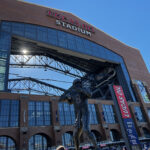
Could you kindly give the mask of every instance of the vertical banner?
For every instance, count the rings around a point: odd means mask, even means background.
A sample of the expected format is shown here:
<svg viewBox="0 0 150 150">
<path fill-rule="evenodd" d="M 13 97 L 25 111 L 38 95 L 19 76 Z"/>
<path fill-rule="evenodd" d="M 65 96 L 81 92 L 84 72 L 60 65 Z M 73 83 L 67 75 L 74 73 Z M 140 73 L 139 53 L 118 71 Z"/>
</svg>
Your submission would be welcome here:
<svg viewBox="0 0 150 150">
<path fill-rule="evenodd" d="M 117 85 L 113 85 L 113 89 L 114 89 L 117 100 L 121 113 L 122 118 L 123 120 L 127 135 L 131 145 L 135 145 L 140 144 L 139 139 L 138 141 L 138 136 L 135 128 L 133 120 L 132 120 L 128 105 L 123 91 L 122 87 Z"/>
</svg>

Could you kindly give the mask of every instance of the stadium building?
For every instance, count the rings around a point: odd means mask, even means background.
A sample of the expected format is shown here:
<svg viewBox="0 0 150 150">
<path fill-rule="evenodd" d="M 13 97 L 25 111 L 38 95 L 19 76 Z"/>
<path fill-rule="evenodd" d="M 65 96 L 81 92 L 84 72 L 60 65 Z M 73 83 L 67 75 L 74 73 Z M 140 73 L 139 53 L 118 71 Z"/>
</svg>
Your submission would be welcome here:
<svg viewBox="0 0 150 150">
<path fill-rule="evenodd" d="M 93 97 L 89 98 L 90 124 L 91 130 L 95 136 L 97 142 L 102 149 L 121 149 L 125 146 L 129 149 L 135 149 L 148 148 L 150 145 L 150 76 L 139 50 L 128 46 L 110 36 L 86 22 L 70 13 L 37 5 L 15 0 L 0 0 L 0 150 L 43 150 L 54 149 L 59 145 L 63 145 L 69 149 L 74 148 L 73 139 L 72 141 L 75 117 L 73 105 L 58 102 L 59 96 L 72 85 L 72 81 L 76 78 L 80 78 L 84 86 L 91 81 L 94 86 L 91 87 L 94 92 Z M 91 145 L 86 136 L 82 133 L 81 140 L 81 149 L 88 149 Z M 43 79 L 45 74 L 37 71 L 43 69 L 47 72 L 50 71 L 56 72 L 52 79 L 52 75 L 46 76 L 47 80 Z M 57 81 L 62 80 L 66 80 L 55 85 L 53 80 Z M 71 84 L 67 86 L 63 85 L 66 81 Z M 30 68 L 29 74 L 24 73 Z"/>
</svg>

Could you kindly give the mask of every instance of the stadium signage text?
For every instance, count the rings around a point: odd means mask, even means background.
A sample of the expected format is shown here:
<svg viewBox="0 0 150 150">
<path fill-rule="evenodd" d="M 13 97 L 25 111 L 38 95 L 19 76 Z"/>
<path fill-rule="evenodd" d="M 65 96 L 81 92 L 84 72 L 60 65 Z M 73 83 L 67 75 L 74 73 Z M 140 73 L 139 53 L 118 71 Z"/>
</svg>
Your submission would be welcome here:
<svg viewBox="0 0 150 150">
<path fill-rule="evenodd" d="M 121 110 L 122 118 L 131 118 L 131 116 L 128 106 L 127 102 L 122 89 L 120 86 L 114 86 L 115 91 L 119 106 Z"/>
<path fill-rule="evenodd" d="M 125 97 L 123 90 L 121 86 L 113 85 L 113 88 L 118 102 L 118 106 L 119 105 L 122 117 L 126 131 L 126 132 L 128 136 L 129 141 L 131 145 L 135 145 L 140 144 L 137 133 L 135 128 L 134 123 L 131 117 L 130 111 Z"/>
<path fill-rule="evenodd" d="M 81 24 L 76 20 L 71 19 L 66 17 L 63 15 L 59 14 L 55 12 L 53 12 L 50 10 L 48 10 L 47 13 L 47 15 L 51 17 L 56 18 L 56 25 L 61 26 L 68 29 L 75 31 L 88 36 L 91 36 L 92 33 L 95 33 L 93 27 L 90 26 L 86 24 Z"/>
</svg>

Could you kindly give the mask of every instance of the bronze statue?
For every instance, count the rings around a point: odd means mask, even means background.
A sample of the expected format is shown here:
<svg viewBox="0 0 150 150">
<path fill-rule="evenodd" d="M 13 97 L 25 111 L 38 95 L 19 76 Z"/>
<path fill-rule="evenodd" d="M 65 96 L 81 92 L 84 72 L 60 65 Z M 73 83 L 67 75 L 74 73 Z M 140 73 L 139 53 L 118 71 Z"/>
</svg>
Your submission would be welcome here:
<svg viewBox="0 0 150 150">
<path fill-rule="evenodd" d="M 82 85 L 81 80 L 77 79 L 75 79 L 73 83 L 73 86 L 68 90 L 60 97 L 60 101 L 65 101 L 69 103 L 70 104 L 74 104 L 75 114 L 76 118 L 75 125 L 74 133 L 73 134 L 74 142 L 76 150 L 79 150 L 80 141 L 80 137 L 83 131 L 84 132 L 85 132 L 87 136 L 88 136 L 92 143 L 95 148 L 96 149 L 100 149 L 96 143 L 96 140 L 93 134 L 90 130 L 89 121 L 90 121 L 88 107 L 88 101 L 87 99 L 91 97 L 91 93 L 89 88 L 86 88 L 82 87 Z"/>
</svg>

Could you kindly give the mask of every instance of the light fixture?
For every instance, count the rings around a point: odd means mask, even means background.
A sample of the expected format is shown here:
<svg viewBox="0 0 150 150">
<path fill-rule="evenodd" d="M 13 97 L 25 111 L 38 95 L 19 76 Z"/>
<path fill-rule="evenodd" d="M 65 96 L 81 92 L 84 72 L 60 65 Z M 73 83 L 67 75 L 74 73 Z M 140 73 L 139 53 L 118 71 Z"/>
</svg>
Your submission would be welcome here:
<svg viewBox="0 0 150 150">
<path fill-rule="evenodd" d="M 22 50 L 23 54 L 27 54 L 28 50 L 27 52 L 27 49 L 24 49 Z"/>
</svg>

